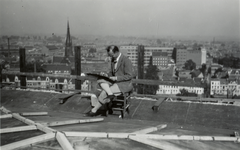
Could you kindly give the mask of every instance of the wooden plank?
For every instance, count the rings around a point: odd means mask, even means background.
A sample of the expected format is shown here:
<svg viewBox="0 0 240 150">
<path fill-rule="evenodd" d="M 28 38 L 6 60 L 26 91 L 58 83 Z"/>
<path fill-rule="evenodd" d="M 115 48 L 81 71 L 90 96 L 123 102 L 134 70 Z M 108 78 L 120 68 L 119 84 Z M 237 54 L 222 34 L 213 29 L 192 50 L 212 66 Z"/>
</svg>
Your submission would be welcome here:
<svg viewBox="0 0 240 150">
<path fill-rule="evenodd" d="M 32 125 L 28 126 L 24 126 L 16 127 L 8 128 L 0 129 L 0 134 L 12 132 L 28 131 L 31 130 L 37 130 L 37 127 L 35 125 Z"/>
<path fill-rule="evenodd" d="M 105 119 L 103 118 L 95 118 L 91 119 L 87 119 L 75 120 L 61 121 L 52 122 L 46 123 L 42 123 L 43 125 L 48 126 L 57 126 L 66 125 L 73 124 L 82 123 L 86 123 L 97 122 L 102 121 Z"/>
<path fill-rule="evenodd" d="M 214 141 L 212 140 L 216 139 L 211 136 L 193 136 L 194 141 L 195 140 L 202 141 Z"/>
<path fill-rule="evenodd" d="M 67 136 L 79 137 L 77 136 L 82 137 L 87 137 L 102 138 L 108 138 L 108 133 L 102 132 L 65 132 L 63 133 Z"/>
<path fill-rule="evenodd" d="M 47 133 L 49 134 L 45 134 L 38 136 L 34 137 L 20 141 L 5 145 L 0 147 L 1 150 L 11 150 L 22 147 L 27 146 L 34 143 L 41 142 L 52 139 L 56 136 L 55 135 L 54 133 Z"/>
<path fill-rule="evenodd" d="M 1 111 L 7 114 L 11 113 L 11 111 L 7 109 L 3 106 L 0 108 Z"/>
<path fill-rule="evenodd" d="M 130 133 L 129 138 L 132 137 L 144 138 L 158 140 L 189 140 L 206 141 L 236 141 L 240 138 L 235 137 L 219 136 L 204 136 L 182 135 L 165 135 L 149 134 L 131 134 Z"/>
<path fill-rule="evenodd" d="M 141 134 L 145 134 L 157 131 L 167 127 L 167 125 L 165 124 L 161 125 L 156 126 L 158 127 L 153 127 L 147 128 L 133 132 L 131 133 Z"/>
<path fill-rule="evenodd" d="M 35 124 L 38 129 L 46 133 L 58 132 L 56 130 L 52 129 L 41 124 L 39 123 L 37 123 Z"/>
<path fill-rule="evenodd" d="M 148 128 L 142 129 L 131 133 L 135 134 L 133 133 L 140 134 L 145 134 L 153 132 L 158 131 L 158 128 L 156 127 L 152 127 Z"/>
<path fill-rule="evenodd" d="M 35 122 L 22 116 L 17 113 L 13 113 L 13 115 L 12 113 L 13 117 L 29 125 L 35 125 Z"/>
<path fill-rule="evenodd" d="M 72 146 L 66 137 L 63 133 L 57 132 L 56 134 L 56 138 L 59 143 L 64 150 L 74 150 Z"/>
<path fill-rule="evenodd" d="M 23 112 L 21 113 L 20 114 L 20 115 L 25 116 L 35 116 L 48 115 L 48 112 Z"/>
<path fill-rule="evenodd" d="M 220 136 L 217 136 L 213 137 L 213 140 L 216 141 L 232 141 L 236 142 L 239 138 L 235 137 L 228 137 Z"/>
<path fill-rule="evenodd" d="M 185 150 L 183 149 L 178 147 L 168 142 L 164 141 L 156 141 L 150 140 L 146 138 L 134 137 L 129 137 L 131 140 L 145 144 L 159 149 L 174 150 Z"/>
<path fill-rule="evenodd" d="M 236 137 L 218 136 L 204 136 L 186 135 L 167 135 L 151 134 L 147 134 L 143 133 L 143 134 L 137 131 L 132 133 L 114 133 L 96 132 L 71 132 L 65 131 L 67 132 L 64 132 L 66 136 L 82 137 L 86 137 L 103 138 L 130 138 L 134 137 L 139 138 L 157 140 L 187 140 L 194 141 L 192 140 L 203 141 L 240 141 L 240 138 Z M 148 130 L 144 130 L 143 130 L 144 132 Z M 146 129 L 151 129 L 152 128 L 148 128 Z M 141 129 L 140 131 L 142 131 Z"/>
<path fill-rule="evenodd" d="M 43 125 L 50 126 L 59 126 L 64 125 L 75 124 L 79 123 L 79 120 L 69 120 L 67 121 L 60 121 L 45 123 L 43 123 Z"/>
<path fill-rule="evenodd" d="M 31 124 L 35 124 L 35 122 L 29 119 L 26 119 L 25 118 L 24 123 L 31 125 Z"/>
<path fill-rule="evenodd" d="M 80 123 L 86 123 L 97 122 L 104 121 L 104 118 L 95 118 L 91 119 L 86 119 L 82 120 L 81 118 Z"/>
<path fill-rule="evenodd" d="M 12 118 L 12 114 L 3 114 L 5 115 L 0 115 L 0 119 L 8 118 Z"/>
<path fill-rule="evenodd" d="M 167 124 L 161 124 L 157 126 L 158 130 L 159 130 L 163 129 L 167 127 Z"/>
<path fill-rule="evenodd" d="M 177 135 L 165 135 L 151 134 L 133 134 L 129 135 L 129 137 L 133 137 L 144 138 L 150 139 L 161 140 L 176 140 L 180 137 Z"/>
<path fill-rule="evenodd" d="M 129 137 L 129 133 L 108 133 L 108 138 L 116 138 L 127 139 Z"/>
<path fill-rule="evenodd" d="M 166 99 L 167 98 L 158 98 L 158 99 L 155 104 L 154 104 L 152 108 L 154 112 L 157 112 L 158 111 L 160 106 Z"/>
</svg>

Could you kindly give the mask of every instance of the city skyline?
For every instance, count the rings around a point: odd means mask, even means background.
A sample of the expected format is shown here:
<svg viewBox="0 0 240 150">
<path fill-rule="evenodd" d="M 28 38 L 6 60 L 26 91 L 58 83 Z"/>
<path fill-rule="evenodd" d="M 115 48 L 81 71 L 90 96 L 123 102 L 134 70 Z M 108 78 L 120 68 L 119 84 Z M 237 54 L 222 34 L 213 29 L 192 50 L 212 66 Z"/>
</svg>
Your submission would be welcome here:
<svg viewBox="0 0 240 150">
<path fill-rule="evenodd" d="M 69 1 L 65 0 L 36 1 L 24 0 L 20 1 L 12 0 L 13 1 L 2 0 L 0 3 L 0 35 L 13 35 L 36 34 L 46 34 L 50 35 L 53 33 L 57 35 L 66 34 L 67 19 L 69 21 L 72 35 L 98 35 L 105 36 L 109 35 L 122 36 L 138 36 L 161 37 L 165 36 L 180 37 L 208 37 L 211 39 L 214 37 L 222 37 L 239 40 L 239 0 L 234 0 L 230 1 L 224 0 L 212 1 L 202 0 L 153 0 L 149 1 L 145 0 L 133 0 L 129 1 L 123 0 L 82 0 L 78 1 L 74 0 Z"/>
</svg>

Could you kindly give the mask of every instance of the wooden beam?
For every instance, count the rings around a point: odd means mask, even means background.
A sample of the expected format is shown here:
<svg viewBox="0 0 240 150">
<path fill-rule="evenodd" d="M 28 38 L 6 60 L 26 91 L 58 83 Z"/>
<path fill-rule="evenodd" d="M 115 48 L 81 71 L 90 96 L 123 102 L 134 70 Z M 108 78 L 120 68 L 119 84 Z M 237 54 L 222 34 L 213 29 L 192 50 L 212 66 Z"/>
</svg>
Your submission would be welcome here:
<svg viewBox="0 0 240 150">
<path fill-rule="evenodd" d="M 186 135 L 168 135 L 150 134 L 132 133 L 118 133 L 92 132 L 66 132 L 68 131 L 64 132 L 66 136 L 73 136 L 86 137 L 105 138 L 130 138 L 134 137 L 146 139 L 159 140 L 189 140 L 194 141 L 192 140 L 203 141 L 240 141 L 240 138 L 236 137 L 218 136 L 204 136 Z"/>
<path fill-rule="evenodd" d="M 114 138 L 127 139 L 129 137 L 129 133 L 108 133 L 108 137 L 106 138 Z"/>
<path fill-rule="evenodd" d="M 91 119 L 87 119 L 75 120 L 61 121 L 54 122 L 44 123 L 40 123 L 46 126 L 57 126 L 66 125 L 73 124 L 82 123 L 86 123 L 97 122 L 102 121 L 105 119 L 103 118 L 95 118 Z"/>
<path fill-rule="evenodd" d="M 64 150 L 74 150 L 72 146 L 64 134 L 60 132 L 57 132 L 56 134 L 56 138 L 59 143 Z"/>
<path fill-rule="evenodd" d="M 67 136 L 79 137 L 77 136 L 82 137 L 87 137 L 102 138 L 108 138 L 108 133 L 102 132 L 65 132 L 63 133 Z"/>
<path fill-rule="evenodd" d="M 161 125 L 160 125 L 156 127 L 153 127 L 147 128 L 133 132 L 131 133 L 141 134 L 145 134 L 157 131 L 167 127 L 167 125 L 165 124 Z"/>
<path fill-rule="evenodd" d="M 7 114 L 11 113 L 11 111 L 7 109 L 3 106 L 0 108 L 1 111 Z"/>
<path fill-rule="evenodd" d="M 143 129 L 142 129 L 131 133 L 136 134 L 134 133 L 138 134 L 145 134 L 153 132 L 158 131 L 158 128 L 156 127 L 151 127 Z"/>
<path fill-rule="evenodd" d="M 129 138 L 131 137 L 135 137 L 151 139 L 160 140 L 188 140 L 205 141 L 237 141 L 240 139 L 236 137 L 220 136 L 204 136 L 188 135 L 165 135 L 149 134 L 131 134 L 130 133 Z"/>
<path fill-rule="evenodd" d="M 41 124 L 39 123 L 37 123 L 35 124 L 38 129 L 46 133 L 58 132 L 56 130 L 52 129 Z"/>
<path fill-rule="evenodd" d="M 18 127 L 6 128 L 0 129 L 0 134 L 12 132 L 28 131 L 31 130 L 37 130 L 37 127 L 35 125 L 32 125 L 28 126 L 22 126 Z"/>
<path fill-rule="evenodd" d="M 3 114 L 5 115 L 0 115 L 0 119 L 8 118 L 12 118 L 12 114 Z"/>
<path fill-rule="evenodd" d="M 166 150 L 164 149 L 169 150 L 185 150 L 180 148 L 179 147 L 172 144 L 168 142 L 164 141 L 158 141 L 150 140 L 146 138 L 134 137 L 129 137 L 131 140 L 145 144 L 156 148 Z"/>
<path fill-rule="evenodd" d="M 49 134 L 45 134 L 38 136 L 34 137 L 20 141 L 5 145 L 0 147 L 1 150 L 12 150 L 17 148 L 26 146 L 34 143 L 41 142 L 52 139 L 56 136 L 55 135 L 54 133 L 47 133 Z"/>
<path fill-rule="evenodd" d="M 56 132 L 56 130 L 50 128 L 43 125 L 39 123 L 36 123 L 33 121 L 24 117 L 23 117 L 16 113 L 11 114 L 13 115 L 13 117 L 27 124 L 31 125 L 35 125 L 37 128 L 38 129 L 46 133 Z"/>
<path fill-rule="evenodd" d="M 13 113 L 13 115 L 12 113 L 13 117 L 29 125 L 35 125 L 35 122 L 22 116 L 17 113 Z"/>
<path fill-rule="evenodd" d="M 20 115 L 25 116 L 35 116 L 48 115 L 48 112 L 23 112 L 21 113 L 20 114 Z"/>
<path fill-rule="evenodd" d="M 88 123 L 95 122 L 99 122 L 104 120 L 104 118 L 95 118 L 91 119 L 86 119 L 82 120 L 81 118 L 80 123 Z"/>
</svg>

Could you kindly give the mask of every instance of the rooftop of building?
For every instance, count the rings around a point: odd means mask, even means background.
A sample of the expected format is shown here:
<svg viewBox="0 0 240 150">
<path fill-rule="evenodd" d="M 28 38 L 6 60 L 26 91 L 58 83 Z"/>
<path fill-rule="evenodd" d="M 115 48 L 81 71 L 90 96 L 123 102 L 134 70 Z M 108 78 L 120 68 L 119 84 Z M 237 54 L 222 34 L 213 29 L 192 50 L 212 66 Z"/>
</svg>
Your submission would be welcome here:
<svg viewBox="0 0 240 150">
<path fill-rule="evenodd" d="M 187 101 L 183 100 L 179 101 L 173 98 L 173 100 L 164 101 L 160 106 L 157 112 L 152 111 L 152 106 L 162 97 L 157 97 L 153 98 L 134 96 L 131 101 L 130 114 L 126 114 L 125 119 L 121 119 L 118 112 L 114 112 L 114 114 L 107 117 L 100 116 L 92 118 L 84 117 L 84 113 L 90 109 L 89 96 L 77 94 L 71 97 L 63 104 L 59 105 L 59 98 L 67 95 L 65 94 L 27 91 L 9 90 L 2 90 L 1 106 L 15 113 L 30 112 L 47 112 L 47 116 L 32 116 L 26 117 L 29 119 L 39 123 L 48 123 L 72 120 L 78 120 L 102 118 L 104 121 L 92 123 L 65 125 L 53 127 L 49 127 L 61 132 L 69 131 L 73 132 L 98 133 L 116 133 L 120 136 L 123 133 L 130 133 L 145 129 L 150 129 L 162 125 L 166 127 L 148 134 L 150 135 L 162 135 L 174 137 L 177 136 L 179 139 L 185 135 L 199 137 L 211 137 L 222 136 L 230 139 L 234 132 L 240 132 L 240 119 L 238 114 L 240 113 L 239 105 L 233 105 L 222 103 L 198 102 L 197 100 Z M 158 148 L 133 141 L 129 139 L 99 138 L 93 138 L 89 137 L 84 140 L 92 149 L 112 149 L 153 150 L 169 148 L 172 149 L 203 149 L 217 149 L 222 150 L 226 149 L 239 150 L 239 143 L 232 141 L 225 142 L 213 140 L 209 141 L 196 140 L 179 140 L 170 138 L 167 140 L 162 141 L 158 140 L 151 140 L 151 143 L 158 143 Z M 34 131 L 20 132 L 5 134 L 1 134 L 1 146 L 32 137 L 44 134 L 38 130 Z M 50 140 L 33 144 L 27 147 L 30 150 L 43 149 L 61 149 L 61 147 L 56 140 Z M 1 119 L 1 129 L 12 127 L 24 126 L 25 124 L 15 119 Z M 66 137 L 72 143 L 82 141 L 83 138 L 77 137 Z M 208 101 L 215 101 L 224 102 L 216 99 L 208 99 Z M 21 150 L 25 149 L 26 147 L 18 148 Z M 230 100 L 225 100 L 225 102 L 232 101 Z M 150 139 L 144 140 L 149 141 Z"/>
</svg>

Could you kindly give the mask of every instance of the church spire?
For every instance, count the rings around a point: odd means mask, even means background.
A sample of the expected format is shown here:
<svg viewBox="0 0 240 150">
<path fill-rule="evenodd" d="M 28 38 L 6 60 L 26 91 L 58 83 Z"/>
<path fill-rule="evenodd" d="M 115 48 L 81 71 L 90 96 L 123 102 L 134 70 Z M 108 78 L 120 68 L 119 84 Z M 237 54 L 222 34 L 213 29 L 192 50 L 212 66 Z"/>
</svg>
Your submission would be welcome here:
<svg viewBox="0 0 240 150">
<path fill-rule="evenodd" d="M 69 21 L 67 23 L 67 33 L 65 47 L 65 57 L 73 56 L 72 43 L 70 32 Z"/>
</svg>

